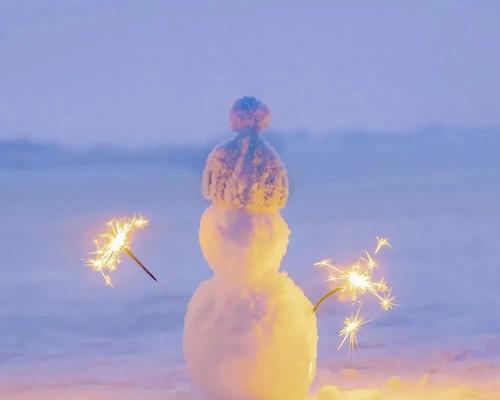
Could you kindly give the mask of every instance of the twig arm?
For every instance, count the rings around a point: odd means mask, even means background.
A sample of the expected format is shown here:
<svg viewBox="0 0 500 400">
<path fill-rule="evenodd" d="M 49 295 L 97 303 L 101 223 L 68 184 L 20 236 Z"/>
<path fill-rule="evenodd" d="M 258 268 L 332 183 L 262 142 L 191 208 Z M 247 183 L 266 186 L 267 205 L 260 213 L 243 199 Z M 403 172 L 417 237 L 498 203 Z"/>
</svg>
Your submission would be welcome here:
<svg viewBox="0 0 500 400">
<path fill-rule="evenodd" d="M 135 255 L 131 250 L 130 248 L 125 248 L 124 251 L 141 269 L 145 272 L 170 296 L 170 292 L 162 284 L 149 270 Z"/>
<path fill-rule="evenodd" d="M 127 255 L 140 267 L 154 280 L 157 282 L 159 281 L 157 279 L 147 268 L 133 253 L 129 248 L 125 248 L 124 250 Z"/>
</svg>

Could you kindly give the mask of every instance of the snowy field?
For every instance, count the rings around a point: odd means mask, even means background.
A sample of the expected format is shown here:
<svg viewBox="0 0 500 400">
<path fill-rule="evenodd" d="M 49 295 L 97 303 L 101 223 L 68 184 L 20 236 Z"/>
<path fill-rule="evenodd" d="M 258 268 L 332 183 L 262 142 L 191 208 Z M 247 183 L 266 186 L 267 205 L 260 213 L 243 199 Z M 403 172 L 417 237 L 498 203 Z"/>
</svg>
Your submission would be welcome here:
<svg viewBox="0 0 500 400">
<path fill-rule="evenodd" d="M 0 238 L 2 252 L 0 290 L 0 396 L 1 400 L 196 399 L 184 366 L 181 347 L 183 319 L 188 300 L 199 283 L 211 274 L 200 253 L 197 237 L 199 218 L 206 205 L 200 196 L 201 168 L 211 146 L 129 151 L 95 149 L 84 152 L 21 142 L 0 144 L 1 219 Z M 316 390 L 327 384 L 345 388 L 384 388 L 391 385 L 413 392 L 440 393 L 431 399 L 496 399 L 500 389 L 500 214 L 500 131 L 455 131 L 435 128 L 407 134 L 347 133 L 326 137 L 313 137 L 303 134 L 269 136 L 288 167 L 291 183 L 291 198 L 283 213 L 292 231 L 288 253 L 282 266 L 314 302 L 329 288 L 322 272 L 311 265 L 320 258 L 331 258 L 344 264 L 357 259 L 365 249 L 371 248 L 377 235 L 389 236 L 394 248 L 383 253 L 380 260 L 388 281 L 392 283 L 399 307 L 385 314 L 369 307 L 365 311 L 375 318 L 359 333 L 360 346 L 350 359 L 345 350 L 337 351 L 339 329 L 348 306 L 331 300 L 319 313 L 320 342 Z M 128 260 L 114 276 L 115 288 L 106 288 L 98 275 L 91 272 L 81 261 L 93 248 L 92 241 L 108 219 L 140 212 L 151 220 L 150 226 L 135 237 L 134 251 L 172 292 L 168 297 Z M 372 399 L 366 391 L 352 399 Z M 460 383 L 471 387 L 453 392 Z"/>
</svg>

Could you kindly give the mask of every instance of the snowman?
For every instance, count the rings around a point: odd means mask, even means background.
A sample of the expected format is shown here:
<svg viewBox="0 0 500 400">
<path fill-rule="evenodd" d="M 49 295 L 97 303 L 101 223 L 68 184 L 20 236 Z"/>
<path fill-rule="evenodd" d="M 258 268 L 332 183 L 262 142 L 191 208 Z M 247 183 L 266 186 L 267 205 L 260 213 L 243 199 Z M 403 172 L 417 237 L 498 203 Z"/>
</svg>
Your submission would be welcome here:
<svg viewBox="0 0 500 400">
<path fill-rule="evenodd" d="M 204 197 L 212 203 L 204 212 L 200 220 L 199 241 L 203 254 L 214 274 L 212 278 L 200 284 L 190 301 L 185 319 L 184 340 L 184 352 L 189 372 L 206 400 L 305 400 L 315 374 L 317 343 L 317 326 L 312 304 L 302 291 L 286 273 L 280 271 L 280 263 L 286 253 L 289 237 L 289 227 L 279 212 L 287 202 L 289 190 L 287 172 L 275 151 L 260 135 L 270 120 L 270 110 L 255 97 L 243 97 L 235 102 L 230 113 L 231 126 L 237 136 L 215 147 L 208 157 L 203 177 L 202 190 Z"/>
</svg>

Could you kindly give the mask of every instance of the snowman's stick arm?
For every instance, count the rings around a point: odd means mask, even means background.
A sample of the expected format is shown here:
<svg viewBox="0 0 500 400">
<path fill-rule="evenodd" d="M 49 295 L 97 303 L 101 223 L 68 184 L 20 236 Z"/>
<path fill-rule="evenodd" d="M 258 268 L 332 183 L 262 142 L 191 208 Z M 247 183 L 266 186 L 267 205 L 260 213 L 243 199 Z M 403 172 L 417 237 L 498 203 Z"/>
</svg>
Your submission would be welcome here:
<svg viewBox="0 0 500 400">
<path fill-rule="evenodd" d="M 326 300 L 330 297 L 334 295 L 334 294 L 342 289 L 342 287 L 339 287 L 329 292 L 325 295 L 315 304 L 313 309 L 313 313 L 315 313 L 320 305 Z"/>
<path fill-rule="evenodd" d="M 136 264 L 154 280 L 157 284 L 163 288 L 165 292 L 169 293 L 167 290 L 153 274 L 135 255 L 129 248 L 125 248 L 124 251 Z"/>
</svg>

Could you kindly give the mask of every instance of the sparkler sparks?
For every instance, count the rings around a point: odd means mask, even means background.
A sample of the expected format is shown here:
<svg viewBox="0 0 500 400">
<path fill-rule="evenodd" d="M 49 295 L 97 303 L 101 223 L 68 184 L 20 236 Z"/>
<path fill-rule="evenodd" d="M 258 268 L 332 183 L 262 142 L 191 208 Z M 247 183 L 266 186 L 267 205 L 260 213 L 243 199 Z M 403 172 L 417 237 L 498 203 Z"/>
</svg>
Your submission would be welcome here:
<svg viewBox="0 0 500 400">
<path fill-rule="evenodd" d="M 363 261 L 369 270 L 372 271 L 373 269 L 378 267 L 378 262 L 366 251 L 365 250 L 366 258 L 362 258 L 361 261 Z"/>
<path fill-rule="evenodd" d="M 376 237 L 377 243 L 377 244 L 376 248 L 374 252 L 376 255 L 383 247 L 387 246 L 386 247 L 392 248 L 392 247 L 387 238 L 383 237 Z"/>
<path fill-rule="evenodd" d="M 134 260 L 137 265 L 141 268 L 166 291 L 166 290 L 157 279 L 133 253 L 130 247 L 133 234 L 139 229 L 143 229 L 150 222 L 139 215 L 131 218 L 127 218 L 112 220 L 107 223 L 109 230 L 105 233 L 100 235 L 99 239 L 95 240 L 96 251 L 90 254 L 93 256 L 84 262 L 95 271 L 101 274 L 105 282 L 106 286 L 112 286 L 111 273 L 117 270 L 118 265 L 121 263 L 121 255 L 124 253 Z"/>
<path fill-rule="evenodd" d="M 395 299 L 395 297 L 391 296 L 391 292 L 390 288 L 388 292 L 379 302 L 379 303 L 381 307 L 384 311 L 388 311 L 392 309 L 396 304 L 394 303 Z"/>
<path fill-rule="evenodd" d="M 344 320 L 344 324 L 343 328 L 339 331 L 339 335 L 342 339 L 338 347 L 339 350 L 349 338 L 349 352 L 352 352 L 357 345 L 357 334 L 361 326 L 371 321 L 365 321 L 359 316 L 361 308 L 360 306 L 356 314 L 352 314 Z"/>
<path fill-rule="evenodd" d="M 314 264 L 317 266 L 329 268 L 330 273 L 327 279 L 328 282 L 336 282 L 340 283 L 342 291 L 348 292 L 351 294 L 352 302 L 357 301 L 361 294 L 368 292 L 381 301 L 383 298 L 381 294 L 386 292 L 390 289 L 382 278 L 379 282 L 373 280 L 372 275 L 372 270 L 369 265 L 361 259 L 360 261 L 350 266 L 346 269 L 343 269 L 336 266 L 329 261 L 323 261 Z"/>
<path fill-rule="evenodd" d="M 351 296 L 351 301 L 359 304 L 358 312 L 345 319 L 343 328 L 338 332 L 341 338 L 341 342 L 338 348 L 340 349 L 347 339 L 349 339 L 349 352 L 357 345 L 357 334 L 361 326 L 368 322 L 363 320 L 359 315 L 361 308 L 361 302 L 360 297 L 365 294 L 369 294 L 376 298 L 381 308 L 385 311 L 391 310 L 395 305 L 395 297 L 391 295 L 392 288 L 388 286 L 384 278 L 374 279 L 373 275 L 378 268 L 378 261 L 369 252 L 365 251 L 365 256 L 360 258 L 357 262 L 347 267 L 340 267 L 333 264 L 331 260 L 323 260 L 313 264 L 316 266 L 329 269 L 329 274 L 326 281 L 339 283 L 339 286 L 322 297 L 315 305 L 313 311 L 316 312 L 318 308 L 324 301 L 338 292 L 348 292 Z M 374 254 L 377 254 L 382 248 L 391 246 L 387 238 L 383 237 L 376 237 L 377 243 Z"/>
</svg>

